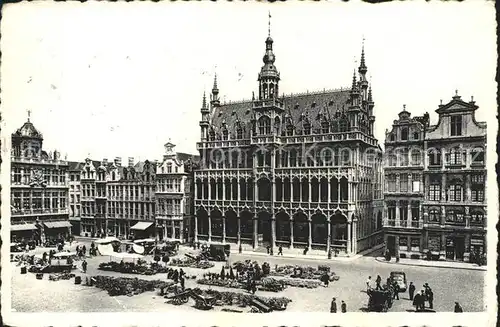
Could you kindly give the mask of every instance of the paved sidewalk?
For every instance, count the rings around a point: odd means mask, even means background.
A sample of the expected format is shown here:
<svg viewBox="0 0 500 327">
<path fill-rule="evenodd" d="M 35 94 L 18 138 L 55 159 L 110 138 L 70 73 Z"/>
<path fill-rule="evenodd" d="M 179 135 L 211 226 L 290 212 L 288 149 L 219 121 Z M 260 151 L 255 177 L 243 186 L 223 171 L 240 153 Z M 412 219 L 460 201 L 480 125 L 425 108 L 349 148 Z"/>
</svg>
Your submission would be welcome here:
<svg viewBox="0 0 500 327">
<path fill-rule="evenodd" d="M 413 259 L 401 259 L 397 264 L 394 258 L 390 261 L 386 261 L 384 257 L 376 257 L 376 261 L 388 264 L 399 265 L 415 266 L 430 267 L 443 268 L 454 269 L 475 270 L 484 271 L 488 270 L 486 266 L 479 266 L 475 264 L 463 262 L 438 261 L 432 261 Z"/>
</svg>

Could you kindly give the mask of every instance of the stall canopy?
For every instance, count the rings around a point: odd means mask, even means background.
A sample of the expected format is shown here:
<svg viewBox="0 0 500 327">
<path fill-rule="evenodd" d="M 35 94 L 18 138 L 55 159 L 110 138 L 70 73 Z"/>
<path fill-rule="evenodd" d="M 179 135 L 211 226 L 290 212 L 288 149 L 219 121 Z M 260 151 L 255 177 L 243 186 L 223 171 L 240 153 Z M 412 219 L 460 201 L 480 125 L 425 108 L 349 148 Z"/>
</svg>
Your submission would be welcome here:
<svg viewBox="0 0 500 327">
<path fill-rule="evenodd" d="M 68 221 L 57 221 L 53 222 L 44 222 L 44 225 L 48 228 L 65 228 L 72 227 L 71 223 Z"/>
<path fill-rule="evenodd" d="M 132 226 L 131 229 L 138 230 L 145 230 L 154 224 L 152 223 L 154 222 L 139 222 Z"/>
<path fill-rule="evenodd" d="M 11 231 L 22 231 L 35 230 L 37 229 L 35 225 L 33 224 L 13 224 L 15 225 L 11 225 Z"/>
<path fill-rule="evenodd" d="M 114 237 L 107 237 L 103 239 L 99 239 L 95 241 L 95 243 L 100 244 L 108 244 L 112 242 L 120 242 L 120 240 L 118 238 Z"/>
</svg>

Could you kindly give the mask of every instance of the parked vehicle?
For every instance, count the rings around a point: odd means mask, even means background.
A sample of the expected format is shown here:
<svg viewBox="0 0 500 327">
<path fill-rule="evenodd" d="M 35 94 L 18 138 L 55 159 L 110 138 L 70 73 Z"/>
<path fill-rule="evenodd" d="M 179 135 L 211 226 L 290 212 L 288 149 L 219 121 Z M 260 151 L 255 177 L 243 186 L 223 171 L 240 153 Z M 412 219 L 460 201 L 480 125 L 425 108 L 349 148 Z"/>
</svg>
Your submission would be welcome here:
<svg viewBox="0 0 500 327">
<path fill-rule="evenodd" d="M 403 272 L 398 271 L 394 271 L 390 273 L 390 278 L 392 282 L 396 282 L 399 287 L 400 292 L 402 293 L 406 292 L 407 288 L 407 283 L 406 274 Z"/>
</svg>

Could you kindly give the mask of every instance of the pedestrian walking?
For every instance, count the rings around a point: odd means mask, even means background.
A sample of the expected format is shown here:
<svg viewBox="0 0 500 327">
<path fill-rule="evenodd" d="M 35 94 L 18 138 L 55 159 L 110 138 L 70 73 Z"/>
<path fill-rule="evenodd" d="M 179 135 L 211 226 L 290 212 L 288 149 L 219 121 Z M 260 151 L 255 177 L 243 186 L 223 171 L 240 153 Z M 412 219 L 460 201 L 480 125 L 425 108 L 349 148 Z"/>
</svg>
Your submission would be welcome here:
<svg viewBox="0 0 500 327">
<path fill-rule="evenodd" d="M 182 268 L 181 268 L 179 272 L 179 276 L 182 277 L 186 276 L 185 275 L 185 273 Z"/>
<path fill-rule="evenodd" d="M 459 303 L 460 302 L 455 302 L 454 312 L 457 313 L 463 313 L 463 310 Z"/>
<path fill-rule="evenodd" d="M 382 289 L 381 284 L 381 279 L 380 275 L 377 275 L 376 282 L 376 290 Z"/>
<path fill-rule="evenodd" d="M 331 303 L 330 312 L 333 313 L 337 313 L 337 308 L 336 299 L 337 298 L 333 297 Z"/>
<path fill-rule="evenodd" d="M 432 309 L 433 309 L 433 302 L 434 298 L 433 297 L 434 295 L 432 290 L 429 286 L 428 292 L 428 296 L 427 294 L 429 304 L 429 308 Z"/>
<path fill-rule="evenodd" d="M 82 247 L 83 256 L 87 255 L 86 254 L 86 247 L 84 244 Z"/>
<path fill-rule="evenodd" d="M 279 255 L 283 256 L 283 250 L 282 246 L 279 246 L 278 251 L 278 255 Z"/>
<path fill-rule="evenodd" d="M 394 282 L 393 285 L 394 292 L 393 299 L 395 299 L 399 300 L 399 296 L 400 288 L 397 282 Z"/>
<path fill-rule="evenodd" d="M 346 303 L 343 301 L 341 301 L 341 311 L 342 313 L 346 313 L 347 311 Z"/>
<path fill-rule="evenodd" d="M 422 295 L 419 293 L 417 293 L 414 297 L 413 302 L 413 306 L 415 306 L 416 311 L 419 312 L 420 310 L 420 303 Z"/>
<path fill-rule="evenodd" d="M 371 289 L 371 276 L 369 276 L 366 282 L 367 291 L 368 293 Z"/>
<path fill-rule="evenodd" d="M 266 246 L 267 254 L 270 254 L 270 246 L 268 245 Z"/>
<path fill-rule="evenodd" d="M 421 290 L 419 303 L 419 307 L 420 311 L 425 311 L 425 299 L 426 301 L 425 295 L 425 291 L 423 290 Z"/>
<path fill-rule="evenodd" d="M 409 299 L 412 300 L 413 300 L 414 297 L 415 287 L 413 283 L 414 282 L 410 282 L 408 290 L 409 290 Z"/>
<path fill-rule="evenodd" d="M 82 267 L 83 273 L 86 273 L 87 269 L 87 263 L 85 259 L 84 259 L 82 263 Z"/>
<path fill-rule="evenodd" d="M 185 281 L 184 277 L 181 276 L 180 278 L 180 282 L 181 288 L 184 292 L 185 289 Z"/>
</svg>

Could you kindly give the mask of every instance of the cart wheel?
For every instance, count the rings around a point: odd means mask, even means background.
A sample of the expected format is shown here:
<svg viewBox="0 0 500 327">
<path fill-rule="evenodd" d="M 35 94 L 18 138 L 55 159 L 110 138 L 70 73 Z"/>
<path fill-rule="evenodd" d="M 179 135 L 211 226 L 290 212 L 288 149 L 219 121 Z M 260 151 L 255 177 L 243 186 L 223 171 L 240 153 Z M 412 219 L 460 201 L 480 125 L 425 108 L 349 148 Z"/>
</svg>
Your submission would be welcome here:
<svg viewBox="0 0 500 327">
<path fill-rule="evenodd" d="M 183 303 L 187 303 L 189 299 L 190 298 L 186 296 L 184 297 L 183 297 L 182 301 Z"/>
</svg>

